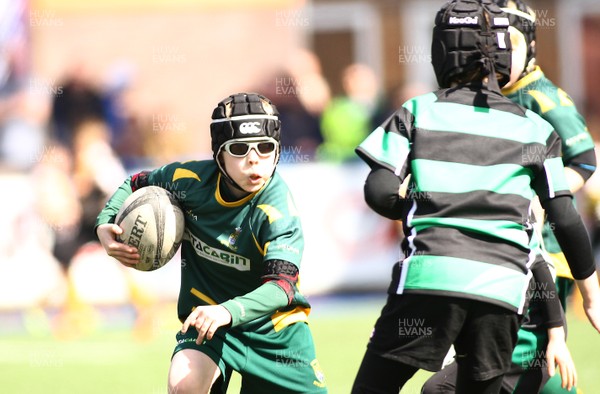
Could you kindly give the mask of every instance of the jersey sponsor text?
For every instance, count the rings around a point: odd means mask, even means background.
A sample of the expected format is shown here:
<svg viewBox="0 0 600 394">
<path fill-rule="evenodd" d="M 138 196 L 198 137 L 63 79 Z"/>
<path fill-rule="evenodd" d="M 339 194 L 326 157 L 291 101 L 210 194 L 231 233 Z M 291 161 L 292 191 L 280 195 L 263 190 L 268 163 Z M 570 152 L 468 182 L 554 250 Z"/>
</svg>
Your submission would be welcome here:
<svg viewBox="0 0 600 394">
<path fill-rule="evenodd" d="M 188 231 L 186 231 L 187 239 L 189 240 L 195 251 L 199 256 L 215 263 L 234 268 L 240 271 L 250 271 L 250 260 L 243 256 L 233 253 L 215 248 L 208 245 L 192 234 Z"/>
</svg>

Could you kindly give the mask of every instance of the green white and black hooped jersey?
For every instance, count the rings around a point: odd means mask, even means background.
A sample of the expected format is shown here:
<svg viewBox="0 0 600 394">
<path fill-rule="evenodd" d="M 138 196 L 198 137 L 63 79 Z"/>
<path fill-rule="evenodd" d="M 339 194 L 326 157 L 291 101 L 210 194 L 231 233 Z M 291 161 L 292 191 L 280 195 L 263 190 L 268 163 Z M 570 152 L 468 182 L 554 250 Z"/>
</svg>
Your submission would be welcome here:
<svg viewBox="0 0 600 394">
<path fill-rule="evenodd" d="M 148 177 L 148 183 L 169 190 L 179 202 L 184 212 L 186 228 L 181 248 L 181 284 L 178 302 L 178 316 L 182 322 L 197 305 L 218 304 L 253 291 L 262 284 L 261 277 L 264 273 L 264 262 L 271 259 L 281 259 L 300 266 L 304 244 L 301 223 L 288 187 L 276 172 L 261 190 L 232 203 L 223 199 L 219 189 L 220 173 L 214 160 L 171 163 L 151 172 Z M 291 323 L 305 321 L 311 306 L 297 290 L 290 306 L 269 316 L 253 321 L 254 325 L 271 324 L 276 331 Z M 111 222 L 111 218 L 118 210 L 118 202 L 109 202 L 99 217 L 98 224 Z"/>
<path fill-rule="evenodd" d="M 459 89 L 445 89 L 419 96 L 408 101 L 369 136 L 357 149 L 357 154 L 371 166 L 378 165 L 394 171 L 402 181 L 410 174 L 411 179 L 406 198 L 410 201 L 403 219 L 406 237 L 403 243 L 404 256 L 396 288 L 398 294 L 406 292 L 445 295 L 475 299 L 496 304 L 523 313 L 526 292 L 531 275 L 529 268 L 536 254 L 530 250 L 531 228 L 529 221 L 531 200 L 536 192 L 542 200 L 569 193 L 560 156 L 560 140 L 550 125 L 535 114 L 513 103 L 498 92 L 478 91 L 466 87 Z"/>
</svg>

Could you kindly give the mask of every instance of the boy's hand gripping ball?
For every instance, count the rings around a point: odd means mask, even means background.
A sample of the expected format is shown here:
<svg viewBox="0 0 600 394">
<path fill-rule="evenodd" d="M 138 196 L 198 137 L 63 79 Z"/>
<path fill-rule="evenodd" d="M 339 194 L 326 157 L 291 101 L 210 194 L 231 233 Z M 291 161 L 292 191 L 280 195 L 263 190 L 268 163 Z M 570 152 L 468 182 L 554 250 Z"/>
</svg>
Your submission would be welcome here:
<svg viewBox="0 0 600 394">
<path fill-rule="evenodd" d="M 123 233 L 117 237 L 118 241 L 137 248 L 140 256 L 140 263 L 131 266 L 139 271 L 152 271 L 165 265 L 175 254 L 181 243 L 184 230 L 184 219 L 183 212 L 177 201 L 169 191 L 156 186 L 147 186 L 139 189 L 130 195 L 122 205 L 116 217 L 115 223 L 123 229 Z"/>
</svg>

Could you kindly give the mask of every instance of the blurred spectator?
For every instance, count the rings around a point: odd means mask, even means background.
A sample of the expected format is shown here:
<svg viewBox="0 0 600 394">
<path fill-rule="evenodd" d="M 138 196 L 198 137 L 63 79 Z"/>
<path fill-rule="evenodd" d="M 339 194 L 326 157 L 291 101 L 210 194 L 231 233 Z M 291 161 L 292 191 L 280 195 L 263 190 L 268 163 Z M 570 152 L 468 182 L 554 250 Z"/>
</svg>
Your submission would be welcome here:
<svg viewBox="0 0 600 394">
<path fill-rule="evenodd" d="M 133 96 L 135 73 L 134 67 L 129 62 L 118 62 L 108 69 L 107 77 L 103 87 L 102 95 L 105 119 L 110 131 L 110 143 L 116 154 L 121 160 L 125 168 L 136 168 L 143 167 L 147 160 L 146 156 L 144 126 L 139 116 L 134 110 L 134 101 Z"/>
<path fill-rule="evenodd" d="M 110 147 L 109 129 L 103 122 L 92 121 L 81 124 L 78 129 L 74 139 L 75 156 L 73 180 L 83 209 L 82 224 L 83 233 L 82 240 L 97 241 L 94 232 L 95 218 L 114 189 L 126 175 L 119 159 Z"/>
<path fill-rule="evenodd" d="M 125 172 L 119 160 L 110 146 L 110 130 L 103 121 L 87 121 L 80 124 L 74 131 L 71 149 L 59 144 L 48 145 L 31 175 L 35 190 L 37 210 L 54 237 L 49 248 L 62 267 L 61 274 L 63 278 L 65 294 L 60 311 L 54 322 L 54 333 L 61 338 L 72 338 L 86 333 L 95 328 L 98 317 L 94 308 L 81 285 L 81 278 L 77 277 L 77 265 L 81 266 L 91 261 L 97 262 L 95 252 L 98 244 L 94 231 L 96 215 L 102 208 L 114 188 L 125 176 Z M 106 265 L 110 269 L 95 271 L 95 283 L 109 283 L 113 299 L 124 300 L 124 277 L 111 266 Z M 91 288 L 86 281 L 87 289 Z"/>
<path fill-rule="evenodd" d="M 346 67 L 342 74 L 342 84 L 345 95 L 334 98 L 324 110 L 321 121 L 321 130 L 324 142 L 318 148 L 317 157 L 321 160 L 342 162 L 355 159 L 354 149 L 360 144 L 372 129 L 372 119 L 377 110 L 378 102 L 378 80 L 373 70 L 368 66 L 361 64 L 353 64 Z"/>
<path fill-rule="evenodd" d="M 127 123 L 127 115 L 128 111 L 125 100 L 126 93 L 132 84 L 134 76 L 134 70 L 132 65 L 126 62 L 118 62 L 109 68 L 107 72 L 106 79 L 104 83 L 102 96 L 104 109 L 104 117 L 110 130 L 110 139 L 113 146 L 117 145 L 122 135 Z"/>
<path fill-rule="evenodd" d="M 259 90 L 261 93 L 273 98 L 273 102 L 279 111 L 279 117 L 285 128 L 281 138 L 281 155 L 280 162 L 285 163 L 297 162 L 296 156 L 306 155 L 307 161 L 313 158 L 315 150 L 322 140 L 319 125 L 319 119 L 318 114 L 312 114 L 306 109 L 300 100 L 298 93 L 299 88 L 295 79 L 290 74 L 285 71 L 281 71 L 270 78 L 273 82 Z"/>
<path fill-rule="evenodd" d="M 434 87 L 429 87 L 423 83 L 415 82 L 406 82 L 399 84 L 389 90 L 384 100 L 378 108 L 373 116 L 373 124 L 377 125 L 382 123 L 405 103 L 409 99 L 431 91 Z"/>
<path fill-rule="evenodd" d="M 331 95 L 329 85 L 323 75 L 320 60 L 314 52 L 304 48 L 297 48 L 289 58 L 286 67 L 291 76 L 296 80 L 298 86 L 297 95 L 299 100 L 309 113 L 316 115 L 320 115 L 323 111 L 331 99 Z"/>
<path fill-rule="evenodd" d="M 329 87 L 321 71 L 320 61 L 314 53 L 305 49 L 297 49 L 290 57 L 286 65 L 278 72 L 267 78 L 263 86 L 257 90 L 270 97 L 279 110 L 279 116 L 285 129 L 281 139 L 281 163 L 297 163 L 310 161 L 314 158 L 317 147 L 323 142 L 320 127 L 320 117 L 330 98 Z"/>
<path fill-rule="evenodd" d="M 147 166 L 152 160 L 148 151 L 149 140 L 152 136 L 149 136 L 151 127 L 148 121 L 143 121 L 140 116 L 133 112 L 128 112 L 123 119 L 124 122 L 118 138 L 115 142 L 113 147 L 116 155 L 120 158 L 123 164 L 124 168 L 128 170 L 141 168 Z"/>
<path fill-rule="evenodd" d="M 27 2 L 20 0 L 13 1 L 0 1 L 0 161 L 3 166 L 22 171 L 29 169 L 42 146 L 44 136 L 38 121 L 36 104 L 32 99 L 34 98 L 26 88 L 29 69 L 29 46 L 28 28 L 29 24 Z"/>
<path fill-rule="evenodd" d="M 29 65 L 28 48 L 28 29 L 29 23 L 27 1 L 23 0 L 14 0 L 8 1 L 0 1 L 0 96 L 4 97 L 20 90 L 27 77 Z"/>
<path fill-rule="evenodd" d="M 72 149 L 72 147 L 75 130 L 84 122 L 90 120 L 105 120 L 103 100 L 101 91 L 92 80 L 87 67 L 83 62 L 77 62 L 71 66 L 71 68 L 65 77 L 59 84 L 61 89 L 60 94 L 55 94 L 52 105 L 51 122 L 53 136 L 58 142 Z"/>
<path fill-rule="evenodd" d="M 47 103 L 46 97 L 33 93 L 28 90 L 22 90 L 3 101 L 6 110 L 0 119 L 0 162 L 6 167 L 20 171 L 26 171 L 32 168 L 37 161 L 43 156 L 47 136 L 46 123 L 49 109 Z"/>
<path fill-rule="evenodd" d="M 34 192 L 36 185 L 32 179 L 22 172 L 10 172 L 2 171 L 0 175 L 0 188 L 5 192 L 0 194 L 0 205 L 4 207 L 0 224 L 0 311 L 28 310 L 33 311 L 46 306 L 58 306 L 64 301 L 65 293 L 65 287 L 64 276 L 59 264 L 53 257 L 50 251 L 52 240 L 47 227 L 36 208 L 36 201 L 38 197 Z M 63 185 L 54 185 L 55 189 Z"/>
<path fill-rule="evenodd" d="M 66 269 L 81 246 L 89 242 L 96 242 L 94 231 L 95 217 L 106 201 L 110 192 L 119 178 L 123 179 L 126 173 L 109 145 L 109 130 L 103 122 L 92 121 L 81 124 L 77 129 L 73 139 L 73 152 L 60 144 L 50 145 L 33 173 L 38 198 L 39 210 L 43 218 L 53 231 L 55 239 L 53 247 L 54 255 Z"/>
</svg>

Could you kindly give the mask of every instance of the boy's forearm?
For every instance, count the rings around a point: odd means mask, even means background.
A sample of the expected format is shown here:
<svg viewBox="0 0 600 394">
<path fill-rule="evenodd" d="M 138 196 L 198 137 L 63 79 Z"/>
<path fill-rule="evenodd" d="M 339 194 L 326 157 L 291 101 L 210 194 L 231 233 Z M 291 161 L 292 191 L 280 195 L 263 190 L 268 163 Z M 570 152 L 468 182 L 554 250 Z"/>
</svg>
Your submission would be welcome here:
<svg viewBox="0 0 600 394">
<path fill-rule="evenodd" d="M 102 224 L 110 223 L 114 223 L 115 218 L 121 206 L 128 196 L 132 194 L 130 182 L 131 182 L 131 178 L 128 178 L 115 192 L 108 201 L 103 209 L 99 214 L 96 220 L 95 231 L 98 226 Z"/>
<path fill-rule="evenodd" d="M 253 291 L 245 295 L 236 297 L 221 304 L 224 307 L 229 311 L 232 317 L 231 325 L 234 326 L 249 322 L 265 315 L 272 313 L 278 309 L 288 305 L 288 299 L 284 290 L 279 286 L 272 282 L 266 282 Z"/>
<path fill-rule="evenodd" d="M 563 326 L 558 326 L 560 327 L 552 327 L 547 329 L 548 335 L 548 342 L 551 343 L 555 341 L 559 341 L 566 342 L 566 334 Z"/>
<path fill-rule="evenodd" d="M 571 193 L 575 193 L 580 190 L 583 186 L 585 182 L 584 178 L 577 172 L 574 170 L 570 168 L 566 167 L 565 170 L 565 176 L 570 189 Z"/>
<path fill-rule="evenodd" d="M 584 305 L 590 306 L 593 302 L 600 303 L 600 286 L 597 272 L 594 272 L 592 275 L 584 279 L 576 280 L 577 285 L 581 293 L 583 299 Z"/>
</svg>

